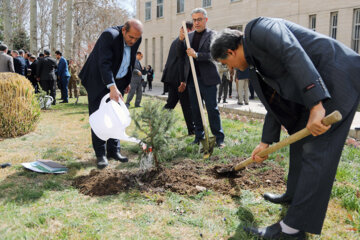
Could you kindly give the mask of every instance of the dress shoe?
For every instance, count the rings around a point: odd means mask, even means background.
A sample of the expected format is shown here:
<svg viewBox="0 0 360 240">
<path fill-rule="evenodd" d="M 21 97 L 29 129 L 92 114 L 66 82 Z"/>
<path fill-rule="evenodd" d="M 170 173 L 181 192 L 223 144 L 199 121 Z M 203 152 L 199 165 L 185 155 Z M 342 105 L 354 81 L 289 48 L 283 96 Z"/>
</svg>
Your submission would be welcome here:
<svg viewBox="0 0 360 240">
<path fill-rule="evenodd" d="M 64 100 L 59 103 L 67 103 L 69 102 Z"/>
<path fill-rule="evenodd" d="M 201 140 L 199 138 L 195 138 L 193 142 L 190 143 L 190 145 L 199 145 Z"/>
<path fill-rule="evenodd" d="M 276 223 L 268 227 L 263 228 L 245 227 L 244 228 L 245 231 L 252 234 L 262 238 L 265 239 L 275 239 L 294 240 L 302 240 L 306 239 L 306 235 L 304 231 L 299 231 L 298 233 L 294 234 L 287 234 L 283 232 L 282 231 L 280 223 Z"/>
<path fill-rule="evenodd" d="M 113 153 L 108 153 L 107 156 L 108 158 L 112 158 L 117 161 L 124 162 L 128 162 L 128 158 L 124 156 L 121 155 L 120 152 L 117 152 Z"/>
<path fill-rule="evenodd" d="M 135 105 L 135 108 L 137 108 L 141 107 L 141 105 Z"/>
<path fill-rule="evenodd" d="M 218 103 L 222 102 L 221 101 L 221 99 L 218 99 Z"/>
<path fill-rule="evenodd" d="M 97 163 L 97 167 L 98 169 L 102 169 L 108 166 L 108 159 L 104 156 L 97 156 L 96 163 Z"/>
<path fill-rule="evenodd" d="M 222 143 L 216 143 L 216 147 L 221 149 L 225 147 L 226 146 L 224 142 L 220 142 Z"/>
<path fill-rule="evenodd" d="M 249 102 L 246 102 L 245 105 L 249 105 Z"/>
<path fill-rule="evenodd" d="M 243 105 L 243 103 L 241 102 L 236 103 L 239 105 Z"/>
<path fill-rule="evenodd" d="M 223 100 L 223 103 L 229 103 L 225 100 Z"/>
<path fill-rule="evenodd" d="M 291 198 L 291 197 L 285 194 L 280 194 L 280 195 L 269 193 L 265 193 L 263 196 L 265 200 L 269 201 L 276 204 L 290 204 L 292 199 Z"/>
</svg>

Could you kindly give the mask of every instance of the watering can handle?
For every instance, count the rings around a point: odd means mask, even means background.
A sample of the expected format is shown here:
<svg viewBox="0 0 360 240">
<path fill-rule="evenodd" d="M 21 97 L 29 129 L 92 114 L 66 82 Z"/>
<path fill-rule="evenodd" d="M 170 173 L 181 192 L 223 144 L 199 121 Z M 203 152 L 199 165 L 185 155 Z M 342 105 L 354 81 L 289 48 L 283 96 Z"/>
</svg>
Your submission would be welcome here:
<svg viewBox="0 0 360 240">
<path fill-rule="evenodd" d="M 106 105 L 106 100 L 110 97 L 110 93 L 107 94 L 102 98 L 99 108 L 102 108 L 105 103 Z"/>
</svg>

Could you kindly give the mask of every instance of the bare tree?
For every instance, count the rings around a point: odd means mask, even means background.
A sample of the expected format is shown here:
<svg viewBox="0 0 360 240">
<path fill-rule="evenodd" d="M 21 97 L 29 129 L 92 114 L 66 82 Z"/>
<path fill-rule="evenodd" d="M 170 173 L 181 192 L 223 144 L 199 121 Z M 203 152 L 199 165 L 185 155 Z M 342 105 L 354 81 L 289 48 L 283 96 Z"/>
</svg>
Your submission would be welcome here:
<svg viewBox="0 0 360 240">
<path fill-rule="evenodd" d="M 37 45 L 37 0 L 31 0 L 30 9 L 30 52 L 33 53 L 37 53 L 38 48 Z"/>
<path fill-rule="evenodd" d="M 72 57 L 72 46 L 73 48 L 72 41 L 73 34 L 72 29 L 73 11 L 73 1 L 71 0 L 67 0 L 66 5 L 66 25 L 65 44 L 65 55 L 64 53 L 65 58 L 69 58 L 68 59 Z"/>
<path fill-rule="evenodd" d="M 49 49 L 50 44 L 49 40 L 51 35 L 50 32 L 49 22 L 51 21 L 50 18 L 52 9 L 51 8 L 52 4 L 52 0 L 41 0 L 41 4 L 39 4 L 38 15 L 38 26 L 40 45 L 40 51 L 42 51 L 45 49 Z"/>
<path fill-rule="evenodd" d="M 3 11 L 4 21 L 4 42 L 10 47 L 8 48 L 12 48 L 11 37 L 12 39 L 12 29 L 11 16 L 12 8 L 11 10 L 10 0 L 4 0 L 4 7 Z"/>
<path fill-rule="evenodd" d="M 58 20 L 58 11 L 59 1 L 57 0 L 53 0 L 52 11 L 52 22 L 50 39 L 51 53 L 54 55 L 57 48 L 57 44 Z"/>
</svg>

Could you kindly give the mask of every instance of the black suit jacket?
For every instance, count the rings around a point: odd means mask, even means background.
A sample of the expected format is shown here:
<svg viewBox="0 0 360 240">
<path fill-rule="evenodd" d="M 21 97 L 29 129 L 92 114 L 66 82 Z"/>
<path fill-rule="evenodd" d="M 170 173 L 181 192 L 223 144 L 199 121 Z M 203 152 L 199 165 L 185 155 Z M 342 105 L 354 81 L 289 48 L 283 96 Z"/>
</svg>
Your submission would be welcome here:
<svg viewBox="0 0 360 240">
<path fill-rule="evenodd" d="M 88 93 L 89 102 L 98 98 L 100 94 L 104 95 L 108 92 L 107 85 L 115 82 L 115 78 L 121 64 L 123 56 L 124 46 L 123 36 L 121 31 L 123 26 L 118 26 L 114 27 L 111 27 L 107 29 L 101 34 L 80 73 L 79 76 Z M 127 82 L 121 85 L 126 87 L 118 90 L 122 91 L 128 86 L 131 80 L 131 76 L 135 61 L 136 52 L 141 42 L 140 38 L 131 48 L 131 52 L 130 65 L 126 76 L 121 80 Z"/>
<path fill-rule="evenodd" d="M 29 77 L 30 80 L 32 81 L 36 81 L 36 76 L 38 75 L 36 75 L 38 60 L 35 60 L 30 66 L 29 64 L 29 69 L 31 69 L 31 73 Z"/>
<path fill-rule="evenodd" d="M 200 41 L 198 52 L 198 57 L 193 61 L 197 61 L 201 76 L 201 81 L 206 85 L 215 85 L 220 84 L 221 81 L 215 64 L 212 60 L 210 52 L 210 47 L 211 39 L 215 32 L 207 28 L 206 28 L 204 33 Z M 178 41 L 177 46 L 178 56 L 184 57 L 185 61 L 184 68 L 184 78 L 186 82 L 191 72 L 190 62 L 185 50 L 186 50 L 186 45 L 185 41 Z M 189 33 L 189 38 L 190 44 L 193 42 L 194 32 Z"/>
<path fill-rule="evenodd" d="M 26 76 L 25 74 L 26 72 L 26 63 L 24 58 L 20 56 L 19 56 L 13 59 L 14 66 L 15 72 L 16 73 L 17 73 L 21 75 Z"/>
<path fill-rule="evenodd" d="M 285 126 L 292 126 L 301 118 L 305 127 L 307 118 L 300 114 L 308 114 L 311 107 L 322 101 L 327 114 L 338 109 L 344 117 L 354 108 L 360 89 L 360 56 L 348 47 L 333 39 L 283 19 L 265 18 L 257 18 L 248 23 L 245 30 L 244 47 L 245 56 L 250 68 L 250 80 L 260 99 L 268 111 L 264 121 L 262 142 L 271 143 L 279 140 L 281 124 Z M 268 95 L 269 90 L 275 92 L 282 100 L 277 104 L 271 104 Z M 287 108 L 289 112 L 300 113 L 298 116 L 280 111 Z"/>
<path fill-rule="evenodd" d="M 39 77 L 41 81 L 56 81 L 56 76 L 55 71 L 57 68 L 57 63 L 55 59 L 49 56 L 45 56 L 45 57 L 39 59 L 38 62 L 36 69 L 37 69 L 36 72 L 37 77 Z"/>
<path fill-rule="evenodd" d="M 177 45 L 179 41 L 179 38 L 176 38 L 172 43 L 170 47 L 168 56 L 163 72 L 161 80 L 161 82 L 165 82 L 170 84 L 174 86 L 179 86 L 180 82 L 181 81 L 185 81 L 184 78 L 184 56 L 177 56 Z"/>
</svg>

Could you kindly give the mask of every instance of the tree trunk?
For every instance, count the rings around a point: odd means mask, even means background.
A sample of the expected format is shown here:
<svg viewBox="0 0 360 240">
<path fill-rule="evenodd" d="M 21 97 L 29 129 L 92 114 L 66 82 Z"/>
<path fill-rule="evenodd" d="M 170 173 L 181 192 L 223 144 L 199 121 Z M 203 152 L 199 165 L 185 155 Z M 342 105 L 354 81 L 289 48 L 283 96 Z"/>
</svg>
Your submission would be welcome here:
<svg viewBox="0 0 360 240">
<path fill-rule="evenodd" d="M 66 19 L 66 24 L 65 43 L 65 52 L 64 56 L 66 59 L 70 59 L 72 56 L 72 50 L 71 52 L 72 46 L 72 28 L 73 10 L 73 1 L 71 0 L 67 0 Z"/>
<path fill-rule="evenodd" d="M 55 56 L 55 52 L 57 49 L 57 45 L 58 21 L 58 7 L 59 5 L 58 0 L 53 0 L 52 13 L 52 22 L 50 42 L 51 49 L 51 53 L 54 57 Z"/>
<path fill-rule="evenodd" d="M 11 14 L 11 9 L 10 0 L 4 0 L 4 7 L 3 11 L 4 19 L 4 43 L 8 45 L 9 49 L 12 49 L 12 43 L 11 38 L 12 33 Z"/>
<path fill-rule="evenodd" d="M 31 0 L 30 13 L 30 52 L 36 54 L 37 54 L 38 47 L 37 46 L 37 0 Z"/>
</svg>

